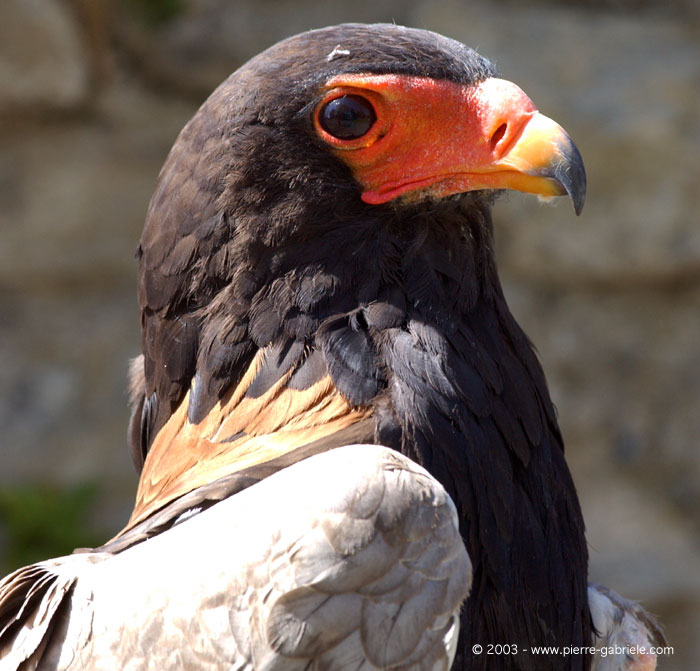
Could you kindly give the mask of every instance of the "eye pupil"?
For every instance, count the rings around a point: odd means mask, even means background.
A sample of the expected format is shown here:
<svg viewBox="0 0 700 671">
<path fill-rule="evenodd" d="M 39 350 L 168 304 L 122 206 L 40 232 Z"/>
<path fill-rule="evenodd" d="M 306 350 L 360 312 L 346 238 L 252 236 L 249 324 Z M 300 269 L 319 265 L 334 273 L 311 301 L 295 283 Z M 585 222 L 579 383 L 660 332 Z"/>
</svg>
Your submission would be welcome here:
<svg viewBox="0 0 700 671">
<path fill-rule="evenodd" d="M 372 106 L 366 99 L 355 95 L 345 95 L 329 101 L 321 111 L 319 118 L 320 124 L 325 131 L 334 137 L 340 139 L 358 139 L 367 133 L 376 121 L 376 115 Z"/>
</svg>

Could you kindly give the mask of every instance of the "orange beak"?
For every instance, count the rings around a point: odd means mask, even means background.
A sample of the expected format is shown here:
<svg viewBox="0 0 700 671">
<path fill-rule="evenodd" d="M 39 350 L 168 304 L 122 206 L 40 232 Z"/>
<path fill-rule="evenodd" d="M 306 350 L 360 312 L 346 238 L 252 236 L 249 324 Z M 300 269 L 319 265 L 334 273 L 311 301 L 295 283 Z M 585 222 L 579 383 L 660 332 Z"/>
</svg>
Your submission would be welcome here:
<svg viewBox="0 0 700 671">
<path fill-rule="evenodd" d="M 438 197 L 480 189 L 512 189 L 547 197 L 569 194 L 577 214 L 581 212 L 585 198 L 586 178 L 582 159 L 576 147 L 563 128 L 539 112 L 523 91 L 510 81 L 492 78 L 472 86 L 426 78 L 391 75 L 342 75 L 327 82 L 327 92 L 316 111 L 316 131 L 351 169 L 362 190 L 362 199 L 369 204 L 381 204 L 398 197 L 419 198 L 427 195 Z M 343 95 L 361 96 L 371 103 L 377 120 L 364 136 L 349 141 L 333 137 L 324 131 L 318 119 L 319 110 L 328 102 Z"/>
</svg>

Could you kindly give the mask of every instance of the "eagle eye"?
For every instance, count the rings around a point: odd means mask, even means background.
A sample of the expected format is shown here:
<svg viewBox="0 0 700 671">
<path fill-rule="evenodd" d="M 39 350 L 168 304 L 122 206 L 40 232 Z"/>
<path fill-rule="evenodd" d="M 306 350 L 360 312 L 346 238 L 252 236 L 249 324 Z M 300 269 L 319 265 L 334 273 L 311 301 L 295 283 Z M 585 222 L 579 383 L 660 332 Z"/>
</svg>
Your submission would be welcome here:
<svg viewBox="0 0 700 671">
<path fill-rule="evenodd" d="M 335 138 L 345 140 L 357 139 L 365 135 L 373 126 L 377 118 L 373 107 L 367 99 L 357 95 L 343 95 L 328 102 L 321 110 L 319 116 L 319 122 L 324 131 Z"/>
</svg>

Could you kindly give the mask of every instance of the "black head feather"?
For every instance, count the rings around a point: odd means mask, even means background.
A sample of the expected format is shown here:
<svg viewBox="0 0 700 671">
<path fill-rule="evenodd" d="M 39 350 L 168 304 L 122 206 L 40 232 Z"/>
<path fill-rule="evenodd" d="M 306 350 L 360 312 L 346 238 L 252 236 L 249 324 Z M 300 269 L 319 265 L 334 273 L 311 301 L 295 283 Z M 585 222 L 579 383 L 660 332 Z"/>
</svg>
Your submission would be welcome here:
<svg viewBox="0 0 700 671">
<path fill-rule="evenodd" d="M 392 205 L 372 208 L 359 201 L 358 188 L 345 165 L 333 158 L 312 131 L 311 111 L 320 98 L 323 83 L 339 73 L 407 74 L 468 83 L 479 81 L 495 73 L 488 62 L 467 46 L 434 33 L 388 24 L 349 24 L 305 33 L 280 42 L 246 63 L 213 93 L 182 132 L 165 163 L 153 196 L 139 250 L 140 263 L 139 288 L 148 394 L 156 391 L 159 407 L 151 416 L 153 436 L 181 399 L 196 371 L 198 375 L 197 408 L 190 416 L 201 417 L 249 361 L 253 350 L 234 346 L 244 326 L 259 347 L 280 336 L 280 317 L 273 305 L 286 303 L 278 284 L 271 291 L 259 291 L 304 261 L 307 267 L 299 278 L 321 275 L 339 246 L 349 243 L 357 255 L 373 251 L 372 233 L 394 218 Z M 302 298 L 296 321 L 297 336 L 309 336 L 318 326 L 318 319 L 302 317 L 315 310 Z M 318 291 L 317 304 L 329 303 L 333 289 Z M 423 217 L 424 210 L 408 216 Z M 309 254 L 311 242 L 318 248 Z M 370 290 L 364 301 L 373 299 Z"/>
</svg>

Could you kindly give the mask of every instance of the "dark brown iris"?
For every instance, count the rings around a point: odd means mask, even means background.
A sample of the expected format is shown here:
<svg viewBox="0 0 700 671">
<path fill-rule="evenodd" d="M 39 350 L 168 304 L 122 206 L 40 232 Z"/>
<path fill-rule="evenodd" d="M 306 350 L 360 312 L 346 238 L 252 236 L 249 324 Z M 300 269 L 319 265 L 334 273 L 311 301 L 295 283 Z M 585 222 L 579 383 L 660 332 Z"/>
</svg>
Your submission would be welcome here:
<svg viewBox="0 0 700 671">
<path fill-rule="evenodd" d="M 336 138 L 349 140 L 360 138 L 368 132 L 376 121 L 376 115 L 373 107 L 365 98 L 355 95 L 345 95 L 334 99 L 327 103 L 320 112 L 319 119 L 321 127 L 329 134 Z"/>
</svg>

